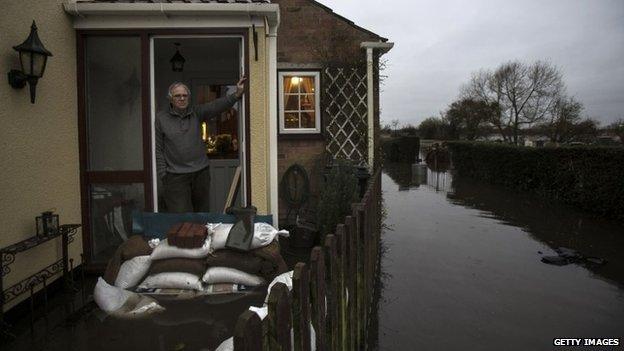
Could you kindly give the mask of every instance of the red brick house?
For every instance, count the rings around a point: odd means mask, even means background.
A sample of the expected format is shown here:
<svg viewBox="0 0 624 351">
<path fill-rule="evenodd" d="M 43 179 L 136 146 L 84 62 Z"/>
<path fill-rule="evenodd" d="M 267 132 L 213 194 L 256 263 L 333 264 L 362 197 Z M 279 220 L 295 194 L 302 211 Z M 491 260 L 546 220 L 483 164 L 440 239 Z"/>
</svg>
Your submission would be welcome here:
<svg viewBox="0 0 624 351">
<path fill-rule="evenodd" d="M 376 143 L 370 145 L 367 138 L 371 130 L 377 139 L 379 128 L 379 57 L 393 47 L 385 38 L 361 27 L 321 3 L 311 0 L 272 0 L 280 6 L 280 24 L 277 33 L 278 106 L 278 177 L 281 181 L 286 170 L 293 164 L 300 164 L 310 176 L 311 195 L 309 207 L 313 207 L 318 193 L 326 157 L 351 159 L 357 163 L 369 165 L 376 155 Z M 295 112 L 294 107 L 305 108 L 305 95 L 289 95 L 288 88 L 293 91 L 292 84 L 288 87 L 288 80 L 294 78 L 295 82 L 307 80 L 308 85 L 314 84 L 319 100 L 312 118 L 299 111 Z M 372 101 L 369 102 L 367 62 L 367 51 L 371 54 L 372 88 Z M 280 195 L 279 215 L 283 223 L 288 212 L 288 206 Z M 292 99 L 300 98 L 298 107 Z M 299 92 L 304 85 L 299 83 Z M 373 115 L 368 116 L 370 107 Z M 369 148 L 374 152 L 369 156 Z"/>
</svg>

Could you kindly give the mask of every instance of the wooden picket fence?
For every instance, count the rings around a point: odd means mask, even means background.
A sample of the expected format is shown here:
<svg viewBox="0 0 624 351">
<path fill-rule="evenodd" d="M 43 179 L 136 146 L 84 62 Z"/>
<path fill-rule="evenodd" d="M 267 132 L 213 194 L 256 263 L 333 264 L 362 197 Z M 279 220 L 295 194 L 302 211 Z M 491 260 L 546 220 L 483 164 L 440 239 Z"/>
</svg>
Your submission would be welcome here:
<svg viewBox="0 0 624 351">
<path fill-rule="evenodd" d="M 323 245 L 312 248 L 309 264 L 298 262 L 294 268 L 292 293 L 283 283 L 278 283 L 272 288 L 268 300 L 268 317 L 261 321 L 255 312 L 246 311 L 238 319 L 234 333 L 234 350 L 239 351 L 264 350 L 285 350 L 310 351 L 310 322 L 314 328 L 315 334 L 316 349 L 320 351 L 331 350 L 366 350 L 367 327 L 371 316 L 376 277 L 379 269 L 380 236 L 381 228 L 381 172 L 378 170 L 371 179 L 367 190 L 360 203 L 352 204 L 352 215 L 346 217 L 343 223 L 337 226 L 334 234 L 326 235 Z M 293 337 L 291 341 L 291 328 Z"/>
</svg>

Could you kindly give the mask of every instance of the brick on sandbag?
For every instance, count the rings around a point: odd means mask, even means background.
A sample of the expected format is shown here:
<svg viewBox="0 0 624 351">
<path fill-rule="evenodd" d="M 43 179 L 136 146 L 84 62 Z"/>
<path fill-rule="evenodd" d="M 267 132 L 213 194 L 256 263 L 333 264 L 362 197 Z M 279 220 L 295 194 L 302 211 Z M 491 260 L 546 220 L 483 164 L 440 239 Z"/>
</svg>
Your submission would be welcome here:
<svg viewBox="0 0 624 351">
<path fill-rule="evenodd" d="M 169 244 L 175 246 L 182 248 L 197 248 L 202 246 L 207 236 L 207 230 L 205 226 L 201 224 L 186 222 L 183 223 L 178 223 L 171 227 L 167 234 Z"/>
</svg>

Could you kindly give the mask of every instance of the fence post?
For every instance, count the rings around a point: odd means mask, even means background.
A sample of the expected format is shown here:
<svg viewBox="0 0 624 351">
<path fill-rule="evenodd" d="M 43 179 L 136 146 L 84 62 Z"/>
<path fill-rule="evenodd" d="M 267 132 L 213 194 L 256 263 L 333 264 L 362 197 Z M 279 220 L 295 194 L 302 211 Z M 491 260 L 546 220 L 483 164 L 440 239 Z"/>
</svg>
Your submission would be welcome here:
<svg viewBox="0 0 624 351">
<path fill-rule="evenodd" d="M 234 331 L 234 351 L 252 351 L 261 350 L 263 342 L 262 327 L 262 322 L 257 314 L 254 312 L 247 310 L 241 314 L 237 321 Z"/>
<path fill-rule="evenodd" d="M 268 301 L 268 329 L 269 349 L 272 351 L 291 351 L 291 305 L 288 287 L 282 283 L 276 283 L 271 290 Z"/>
<path fill-rule="evenodd" d="M 366 215 L 364 209 L 366 205 L 365 202 L 358 210 L 357 216 L 359 237 L 358 255 L 359 259 L 358 266 L 358 274 L 359 282 L 358 286 L 359 308 L 358 322 L 359 326 L 358 333 L 359 344 L 363 346 L 365 342 L 364 337 L 364 331 L 366 327 L 366 307 L 368 298 L 367 283 L 367 265 L 369 257 L 368 256 L 368 243 L 366 221 Z"/>
<path fill-rule="evenodd" d="M 295 266 L 293 274 L 293 288 L 292 292 L 293 298 L 293 317 L 294 349 L 296 351 L 310 351 L 310 290 L 309 273 L 308 268 L 305 263 L 298 262 Z"/>
<path fill-rule="evenodd" d="M 348 341 L 347 307 L 346 293 L 348 261 L 348 257 L 346 253 L 347 237 L 344 224 L 338 224 L 336 228 L 336 233 L 335 235 L 337 239 L 338 257 L 337 264 L 338 262 L 339 279 L 338 307 L 340 313 L 339 326 L 339 346 L 340 350 L 351 350 Z"/>
<path fill-rule="evenodd" d="M 310 259 L 310 269 L 311 291 L 312 319 L 316 337 L 316 347 L 318 351 L 325 351 L 328 349 L 326 344 L 327 340 L 325 332 L 326 310 L 326 287 L 324 254 L 323 249 L 319 246 L 312 248 Z"/>
<path fill-rule="evenodd" d="M 339 351 L 339 328 L 340 312 L 338 307 L 339 279 L 337 256 L 336 239 L 333 233 L 325 236 L 325 252 L 326 274 L 326 279 L 328 288 L 326 293 L 328 300 L 327 306 L 328 312 L 328 317 L 326 322 L 328 338 L 328 345 L 331 350 Z"/>
<path fill-rule="evenodd" d="M 357 342 L 357 301 L 358 297 L 357 284 L 357 235 L 354 217 L 348 215 L 345 220 L 345 229 L 347 240 L 347 253 L 348 269 L 346 273 L 348 279 L 345 280 L 348 292 L 348 315 L 347 317 L 349 321 L 348 326 L 350 350 L 360 350 L 359 344 Z"/>
</svg>

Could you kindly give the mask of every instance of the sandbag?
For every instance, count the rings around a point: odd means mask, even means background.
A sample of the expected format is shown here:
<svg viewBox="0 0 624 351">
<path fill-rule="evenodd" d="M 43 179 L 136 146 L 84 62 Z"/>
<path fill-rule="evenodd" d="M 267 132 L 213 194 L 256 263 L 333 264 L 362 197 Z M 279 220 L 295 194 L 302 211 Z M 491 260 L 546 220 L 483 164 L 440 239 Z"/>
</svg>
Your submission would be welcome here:
<svg viewBox="0 0 624 351">
<path fill-rule="evenodd" d="M 205 273 L 207 266 L 204 258 L 197 259 L 187 258 L 170 258 L 168 259 L 156 260 L 152 262 L 148 272 L 149 275 L 154 275 L 159 273 L 174 272 L 178 272 L 189 273 L 197 276 L 201 276 Z"/>
<path fill-rule="evenodd" d="M 151 255 L 152 260 L 157 260 L 171 258 L 205 258 L 209 254 L 211 247 L 211 237 L 209 236 L 204 243 L 203 247 L 191 249 L 187 248 L 181 248 L 170 245 L 166 240 L 162 240 L 156 247 L 153 251 Z"/>
<path fill-rule="evenodd" d="M 106 269 L 103 276 L 104 280 L 109 284 L 114 285 L 120 268 L 123 262 L 124 262 L 138 256 L 150 255 L 152 253 L 152 249 L 145 239 L 139 235 L 134 235 L 129 238 L 118 247 L 113 255 L 108 262 Z"/>
<path fill-rule="evenodd" d="M 258 286 L 264 284 L 265 282 L 263 278 L 233 268 L 225 267 L 210 267 L 203 276 L 202 281 L 207 284 L 229 283 L 246 285 L 249 286 Z"/>
<path fill-rule="evenodd" d="M 174 272 L 170 273 L 161 273 L 148 276 L 139 286 L 140 289 L 150 289 L 154 288 L 171 289 L 202 290 L 202 284 L 198 276 L 189 273 Z"/>
<path fill-rule="evenodd" d="M 115 281 L 115 286 L 125 289 L 138 285 L 145 276 L 150 267 L 151 259 L 149 255 L 144 256 L 138 256 L 126 261 L 122 263 Z"/>
<path fill-rule="evenodd" d="M 269 224 L 265 223 L 255 223 L 254 228 L 254 235 L 250 249 L 254 249 L 269 245 L 275 238 L 278 234 L 286 237 L 290 236 L 288 230 L 279 230 L 279 231 Z M 211 250 L 220 250 L 225 248 L 229 232 L 233 226 L 233 224 L 214 223 L 208 223 L 206 227 L 208 228 L 209 236 L 212 237 Z"/>
<path fill-rule="evenodd" d="M 105 280 L 100 277 L 97 282 L 93 293 L 94 300 L 100 309 L 110 314 L 123 306 L 133 293 L 117 287 L 108 284 Z"/>
<path fill-rule="evenodd" d="M 268 300 L 271 290 L 276 283 L 282 283 L 286 285 L 291 292 L 293 287 L 293 282 L 292 280 L 294 271 L 288 271 L 275 277 L 269 284 L 267 288 L 267 294 L 265 300 L 265 304 L 268 303 Z"/>
<path fill-rule="evenodd" d="M 208 267 L 227 267 L 234 268 L 247 273 L 263 277 L 266 281 L 270 281 L 278 275 L 289 270 L 280 253 L 280 249 L 279 242 L 275 240 L 266 246 L 252 250 L 248 252 L 242 252 L 228 249 L 218 250 L 208 255 L 205 261 Z"/>
</svg>

